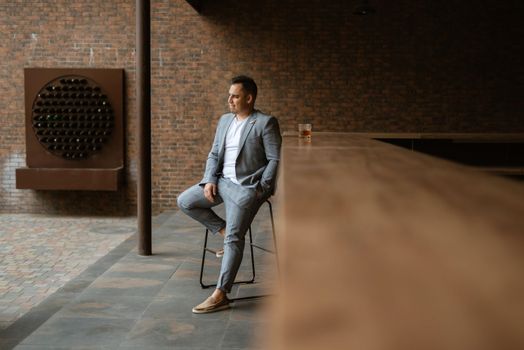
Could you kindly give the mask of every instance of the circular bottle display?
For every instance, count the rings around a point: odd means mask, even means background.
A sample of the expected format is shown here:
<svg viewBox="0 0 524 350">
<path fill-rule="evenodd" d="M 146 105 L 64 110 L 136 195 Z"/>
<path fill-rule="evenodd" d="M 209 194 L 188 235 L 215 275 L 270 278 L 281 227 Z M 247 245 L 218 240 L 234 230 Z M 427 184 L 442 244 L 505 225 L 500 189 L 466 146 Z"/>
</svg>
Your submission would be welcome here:
<svg viewBox="0 0 524 350">
<path fill-rule="evenodd" d="M 49 152 L 64 159 L 73 160 L 82 160 L 100 152 L 111 136 L 114 125 L 114 113 L 109 100 L 101 87 L 89 78 L 81 76 L 62 76 L 48 83 L 41 88 L 33 102 L 32 111 L 32 126 L 39 143 Z M 44 135 L 82 135 L 82 138 L 67 138 L 47 137 Z M 75 106 L 72 108 L 52 108 L 55 106 Z M 75 122 L 87 120 L 104 122 Z M 86 91 L 95 93 L 84 93 Z"/>
</svg>

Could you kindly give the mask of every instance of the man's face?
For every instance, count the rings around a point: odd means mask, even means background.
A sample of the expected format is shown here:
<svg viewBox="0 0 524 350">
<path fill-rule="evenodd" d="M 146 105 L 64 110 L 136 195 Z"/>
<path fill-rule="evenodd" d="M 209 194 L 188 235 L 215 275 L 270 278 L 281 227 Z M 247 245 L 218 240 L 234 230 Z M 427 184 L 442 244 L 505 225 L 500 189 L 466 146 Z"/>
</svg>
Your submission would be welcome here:
<svg viewBox="0 0 524 350">
<path fill-rule="evenodd" d="M 229 95 L 228 102 L 230 110 L 233 113 L 242 115 L 250 112 L 252 107 L 251 108 L 252 96 L 246 93 L 241 84 L 232 84 L 229 90 Z"/>
</svg>

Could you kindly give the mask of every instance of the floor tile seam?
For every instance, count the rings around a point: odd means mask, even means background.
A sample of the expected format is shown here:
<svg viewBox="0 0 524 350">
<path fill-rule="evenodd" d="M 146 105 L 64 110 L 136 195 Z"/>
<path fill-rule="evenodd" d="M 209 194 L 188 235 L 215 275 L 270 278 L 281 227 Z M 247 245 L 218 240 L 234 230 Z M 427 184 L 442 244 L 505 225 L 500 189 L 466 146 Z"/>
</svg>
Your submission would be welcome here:
<svg viewBox="0 0 524 350">
<path fill-rule="evenodd" d="M 139 324 L 142 320 L 142 318 L 141 316 L 134 319 L 131 319 L 133 324 L 129 329 L 118 343 L 116 346 L 119 348 L 125 344 L 128 340 L 130 338 L 129 335 L 132 334 L 135 329 Z M 151 348 L 147 350 L 154 350 L 154 348 Z"/>
<path fill-rule="evenodd" d="M 133 331 L 137 326 L 139 324 L 140 318 L 136 318 L 138 319 L 133 319 L 133 324 L 130 328 L 128 332 L 122 337 L 121 341 L 118 342 L 117 347 L 118 349 L 122 345 L 127 341 L 128 341 L 128 337 Z M 150 350 L 155 350 L 153 349 L 147 349 Z"/>
<path fill-rule="evenodd" d="M 150 301 L 146 307 L 144 309 L 137 319 L 137 320 L 141 320 L 145 317 L 143 317 L 155 301 L 161 291 L 167 284 L 171 279 L 176 272 L 183 264 L 184 261 L 180 262 L 176 268 L 169 277 L 165 281 L 162 285 L 162 286 L 155 295 L 156 296 L 152 296 Z"/>
<path fill-rule="evenodd" d="M 230 324 L 231 324 L 231 318 L 230 320 L 231 315 L 228 316 L 227 322 L 225 326 L 224 331 L 222 335 L 218 344 L 218 348 L 221 349 L 222 349 L 226 335 L 228 329 Z"/>
</svg>

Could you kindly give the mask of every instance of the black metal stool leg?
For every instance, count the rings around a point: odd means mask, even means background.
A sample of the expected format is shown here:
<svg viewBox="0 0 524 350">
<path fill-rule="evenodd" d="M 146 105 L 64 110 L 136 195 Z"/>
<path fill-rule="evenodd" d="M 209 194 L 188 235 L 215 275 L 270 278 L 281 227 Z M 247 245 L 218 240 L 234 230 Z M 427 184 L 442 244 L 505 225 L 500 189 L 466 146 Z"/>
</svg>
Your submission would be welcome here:
<svg viewBox="0 0 524 350">
<path fill-rule="evenodd" d="M 274 250 L 271 250 L 256 244 L 252 244 L 253 247 L 260 249 L 266 252 L 273 253 L 277 255 L 278 255 L 277 251 L 277 247 L 275 231 L 274 219 L 273 215 L 272 206 L 271 202 L 269 200 L 265 200 L 268 205 L 270 215 L 272 231 L 272 234 L 274 246 Z M 278 260 L 277 258 L 277 262 L 278 264 Z"/>
<path fill-rule="evenodd" d="M 274 245 L 275 253 L 276 254 L 278 255 L 277 249 L 277 245 L 275 231 L 274 217 L 273 214 L 272 205 L 270 201 L 268 200 L 266 201 L 269 207 L 270 217 L 272 229 L 272 233 Z"/>
<path fill-rule="evenodd" d="M 209 285 L 205 285 L 203 282 L 203 276 L 205 260 L 207 248 L 208 234 L 208 229 L 206 229 L 205 234 L 205 238 L 203 250 L 202 260 L 201 264 L 200 277 L 200 283 L 202 288 L 207 288 L 211 286 Z"/>
<path fill-rule="evenodd" d="M 278 255 L 277 244 L 275 230 L 274 218 L 273 213 L 271 201 L 267 200 L 266 201 L 269 207 L 270 216 L 272 229 L 272 233 L 274 246 L 274 252 L 276 257 L 277 271 L 280 276 L 279 262 L 278 257 Z"/>
<path fill-rule="evenodd" d="M 203 289 L 211 287 L 216 287 L 218 284 L 204 284 L 203 281 L 204 270 L 206 255 L 206 251 L 211 253 L 216 254 L 216 251 L 207 247 L 208 238 L 209 230 L 206 228 L 205 237 L 201 266 L 200 277 L 200 284 Z M 249 234 L 249 242 L 251 254 L 252 278 L 248 280 L 235 281 L 233 284 L 247 284 L 254 283 L 255 277 L 255 266 L 253 246 L 253 242 L 251 225 L 248 230 Z"/>
</svg>

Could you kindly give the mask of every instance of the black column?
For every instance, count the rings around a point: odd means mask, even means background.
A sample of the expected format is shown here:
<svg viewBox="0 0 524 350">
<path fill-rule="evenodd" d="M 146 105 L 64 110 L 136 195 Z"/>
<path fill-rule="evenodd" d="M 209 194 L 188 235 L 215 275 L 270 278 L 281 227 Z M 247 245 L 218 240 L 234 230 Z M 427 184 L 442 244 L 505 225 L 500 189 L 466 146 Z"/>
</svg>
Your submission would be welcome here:
<svg viewBox="0 0 524 350">
<path fill-rule="evenodd" d="M 136 0 L 136 93 L 137 117 L 138 161 L 137 206 L 138 234 L 139 236 L 138 249 L 140 255 L 152 255 L 151 232 L 151 122 L 151 96 L 150 31 L 150 0 Z"/>
</svg>

